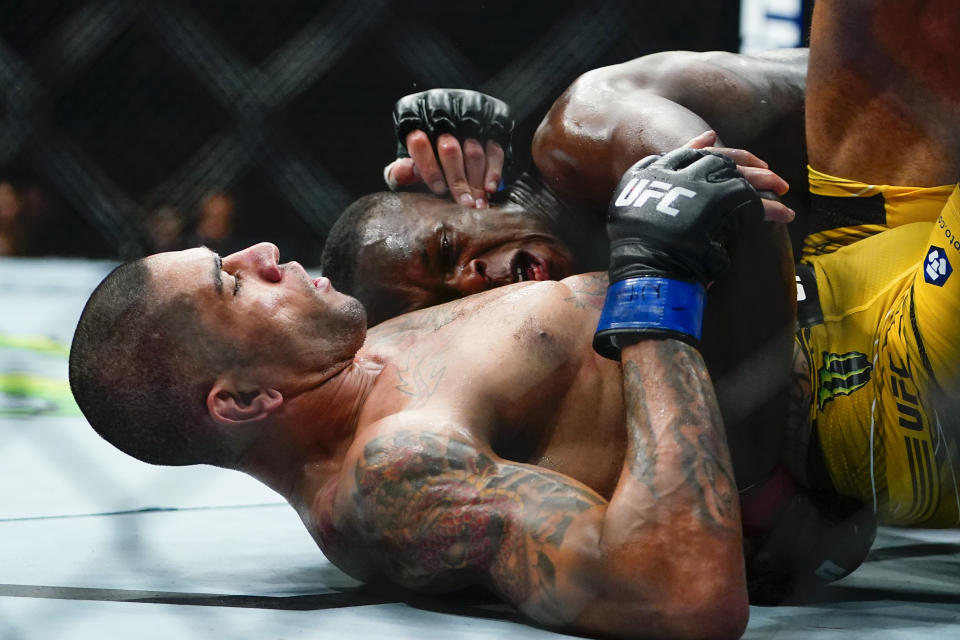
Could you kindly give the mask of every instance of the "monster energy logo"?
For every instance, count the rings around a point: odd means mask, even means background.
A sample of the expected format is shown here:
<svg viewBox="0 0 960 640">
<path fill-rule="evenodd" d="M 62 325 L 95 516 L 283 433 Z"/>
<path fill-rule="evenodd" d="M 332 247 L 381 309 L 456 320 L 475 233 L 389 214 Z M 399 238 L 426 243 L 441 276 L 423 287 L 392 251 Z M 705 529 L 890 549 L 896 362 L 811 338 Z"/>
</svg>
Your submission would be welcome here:
<svg viewBox="0 0 960 640">
<path fill-rule="evenodd" d="M 836 354 L 823 352 L 823 363 L 819 370 L 819 385 L 817 397 L 818 408 L 822 410 L 826 403 L 839 396 L 850 394 L 866 385 L 869 380 L 872 367 L 865 354 L 854 351 L 843 354 Z"/>
</svg>

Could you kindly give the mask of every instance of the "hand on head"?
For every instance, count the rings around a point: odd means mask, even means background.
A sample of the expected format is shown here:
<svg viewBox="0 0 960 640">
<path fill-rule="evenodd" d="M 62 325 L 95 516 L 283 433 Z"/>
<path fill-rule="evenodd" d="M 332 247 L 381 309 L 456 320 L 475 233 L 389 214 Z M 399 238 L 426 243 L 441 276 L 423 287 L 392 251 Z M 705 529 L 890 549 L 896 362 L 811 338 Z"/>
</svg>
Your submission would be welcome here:
<svg viewBox="0 0 960 640">
<path fill-rule="evenodd" d="M 508 105 L 499 100 L 475 91 L 447 89 L 436 89 L 400 98 L 394 110 L 394 121 L 400 147 L 397 159 L 385 167 L 384 178 L 391 189 L 424 183 L 434 194 L 441 195 L 448 192 L 455 202 L 468 206 L 485 209 L 488 205 L 488 195 L 499 189 L 509 151 L 513 124 Z"/>
</svg>

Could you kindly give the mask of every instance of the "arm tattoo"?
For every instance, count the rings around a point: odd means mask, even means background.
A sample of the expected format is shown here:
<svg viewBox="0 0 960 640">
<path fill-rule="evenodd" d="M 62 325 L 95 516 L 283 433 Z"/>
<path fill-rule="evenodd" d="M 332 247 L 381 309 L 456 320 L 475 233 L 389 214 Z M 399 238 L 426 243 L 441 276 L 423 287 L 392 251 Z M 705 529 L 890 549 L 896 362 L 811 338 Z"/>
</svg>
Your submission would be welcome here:
<svg viewBox="0 0 960 640">
<path fill-rule="evenodd" d="M 608 276 L 604 273 L 594 273 L 583 275 L 569 281 L 568 285 L 574 295 L 564 300 L 570 302 L 578 309 L 591 308 L 598 310 L 602 310 L 608 284 Z"/>
<path fill-rule="evenodd" d="M 564 542 L 568 527 L 580 513 L 606 502 L 590 490 L 552 472 L 518 464 L 499 462 L 467 443 L 438 433 L 404 431 L 377 437 L 366 446 L 355 472 L 354 502 L 366 535 L 372 536 L 387 576 L 411 588 L 462 586 L 490 576 L 496 589 L 515 604 L 529 603 L 532 597 L 542 612 L 562 618 L 562 608 L 554 599 L 556 580 L 553 557 Z"/>
<path fill-rule="evenodd" d="M 659 340 L 655 343 L 661 365 L 656 368 L 656 376 L 641 373 L 641 366 L 628 359 L 624 364 L 625 400 L 627 404 L 627 426 L 631 434 L 627 465 L 631 475 L 648 488 L 654 499 L 662 498 L 665 492 L 675 490 L 677 478 L 682 478 L 685 487 L 695 496 L 694 508 L 699 520 L 714 530 L 734 530 L 738 528 L 736 487 L 722 428 L 722 422 L 706 369 L 700 357 L 694 357 L 690 346 L 671 340 Z M 663 402 L 669 403 L 667 425 L 655 432 L 649 417 L 652 411 L 663 411 Z M 661 451 L 679 450 L 678 460 L 662 460 Z M 649 395 L 656 393 L 662 399 L 659 408 L 653 408 Z"/>
</svg>

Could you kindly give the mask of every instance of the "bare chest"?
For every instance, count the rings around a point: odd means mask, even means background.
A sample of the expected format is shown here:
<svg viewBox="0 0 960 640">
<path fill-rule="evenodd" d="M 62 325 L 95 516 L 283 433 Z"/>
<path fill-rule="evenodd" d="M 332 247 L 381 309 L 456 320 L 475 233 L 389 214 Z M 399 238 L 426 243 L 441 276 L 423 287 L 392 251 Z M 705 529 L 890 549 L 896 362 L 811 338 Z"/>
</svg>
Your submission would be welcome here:
<svg viewBox="0 0 960 640">
<path fill-rule="evenodd" d="M 403 336 L 374 335 L 368 346 L 374 348 L 399 338 L 396 344 L 387 344 L 390 364 L 381 383 L 405 408 L 455 416 L 457 424 L 469 425 L 473 436 L 489 443 L 495 453 L 506 459 L 540 465 L 576 478 L 604 495 L 611 492 L 622 460 L 625 438 L 619 365 L 595 355 L 590 344 L 596 324 L 596 310 L 571 302 L 569 290 L 558 283 L 540 283 L 479 301 L 468 299 L 426 311 L 418 329 L 408 325 Z"/>
</svg>

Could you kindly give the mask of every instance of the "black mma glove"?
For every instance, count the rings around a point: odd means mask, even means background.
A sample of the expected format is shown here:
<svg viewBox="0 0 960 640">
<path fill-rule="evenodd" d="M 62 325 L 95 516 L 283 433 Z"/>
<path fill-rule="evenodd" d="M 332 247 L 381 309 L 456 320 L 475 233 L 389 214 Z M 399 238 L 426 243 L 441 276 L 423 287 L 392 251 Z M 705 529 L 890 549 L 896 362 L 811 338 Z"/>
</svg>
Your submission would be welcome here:
<svg viewBox="0 0 960 640">
<path fill-rule="evenodd" d="M 397 157 L 409 157 L 405 144 L 407 135 L 414 130 L 423 130 L 434 143 L 440 134 L 449 133 L 455 136 L 461 143 L 468 138 L 473 138 L 481 142 L 491 140 L 499 144 L 505 152 L 505 169 L 511 156 L 511 140 L 514 124 L 510 108 L 504 101 L 476 91 L 440 88 L 407 95 L 396 102 L 393 112 L 393 120 L 398 143 Z"/>
<path fill-rule="evenodd" d="M 621 179 L 608 210 L 607 230 L 611 241 L 610 284 L 593 345 L 598 354 L 619 361 L 620 346 L 642 335 L 656 335 L 680 339 L 696 345 L 701 333 L 705 288 L 730 262 L 724 246 L 725 239 L 735 233 L 743 220 L 763 218 L 763 208 L 758 194 L 738 171 L 734 162 L 725 156 L 701 150 L 682 148 L 661 156 L 650 156 L 638 162 Z"/>
</svg>

